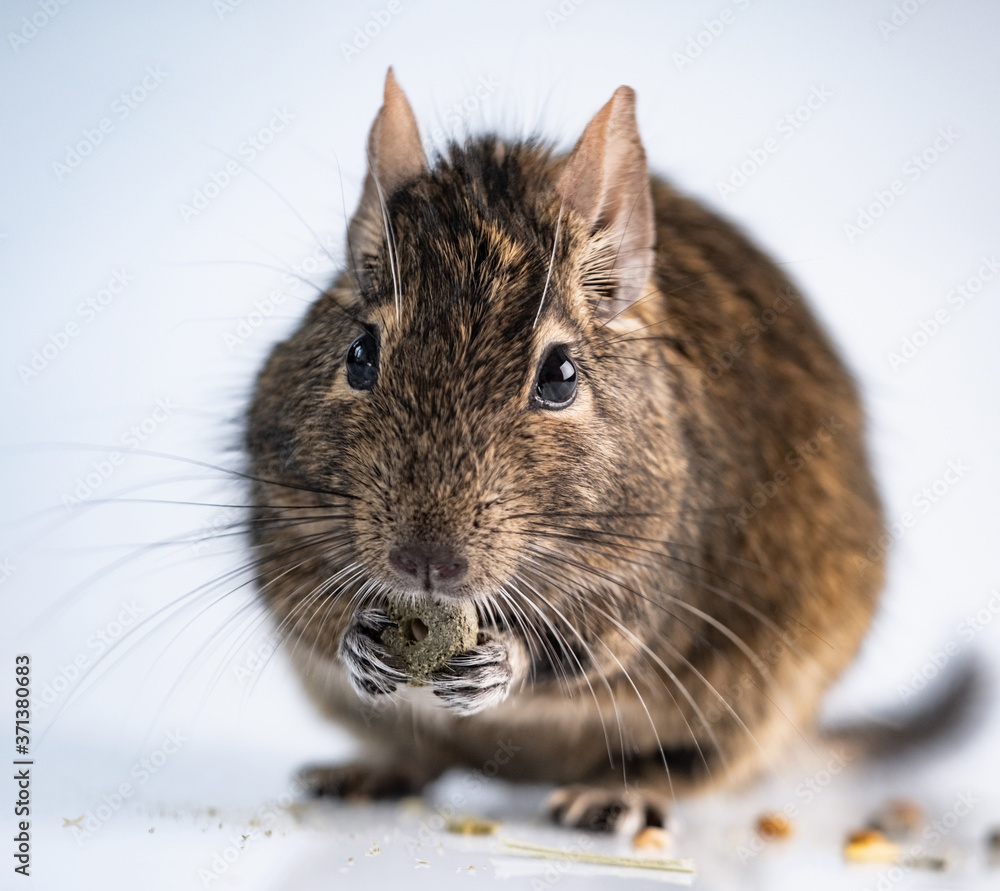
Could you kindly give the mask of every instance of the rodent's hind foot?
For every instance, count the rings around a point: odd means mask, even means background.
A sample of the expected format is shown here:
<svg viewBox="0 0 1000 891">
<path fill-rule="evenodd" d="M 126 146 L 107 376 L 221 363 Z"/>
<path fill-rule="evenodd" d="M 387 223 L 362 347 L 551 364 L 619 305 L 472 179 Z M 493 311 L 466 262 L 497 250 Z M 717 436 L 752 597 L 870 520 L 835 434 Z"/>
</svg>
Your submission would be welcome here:
<svg viewBox="0 0 1000 891">
<path fill-rule="evenodd" d="M 632 834 L 648 826 L 663 827 L 666 823 L 669 805 L 668 795 L 648 790 L 625 790 L 596 786 L 572 785 L 559 788 L 551 794 L 545 805 L 547 813 L 552 821 L 563 827 L 610 833 Z"/>
<path fill-rule="evenodd" d="M 349 800 L 390 800 L 418 794 L 433 777 L 428 773 L 413 768 L 387 764 L 350 763 L 339 765 L 316 765 L 305 768 L 298 773 L 297 779 L 307 795 L 316 798 L 325 797 Z"/>
</svg>

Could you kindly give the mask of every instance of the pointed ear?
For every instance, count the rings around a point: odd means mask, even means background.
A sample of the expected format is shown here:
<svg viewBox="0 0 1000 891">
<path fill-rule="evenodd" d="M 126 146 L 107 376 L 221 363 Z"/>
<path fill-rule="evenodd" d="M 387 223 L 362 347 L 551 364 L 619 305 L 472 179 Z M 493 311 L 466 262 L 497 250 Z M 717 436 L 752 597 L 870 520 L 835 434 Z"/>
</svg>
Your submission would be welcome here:
<svg viewBox="0 0 1000 891">
<path fill-rule="evenodd" d="M 383 104 L 375 118 L 368 139 L 368 170 L 360 203 L 348 230 L 349 248 L 358 263 L 364 253 L 374 253 L 385 237 L 385 222 L 383 218 L 383 204 L 394 190 L 427 171 L 427 164 L 414 114 L 390 67 L 386 75 Z"/>
<path fill-rule="evenodd" d="M 559 179 L 558 188 L 565 208 L 575 211 L 590 229 L 594 251 L 590 265 L 598 267 L 587 273 L 600 280 L 612 279 L 611 301 L 602 300 L 599 311 L 603 317 L 609 318 L 620 313 L 639 298 L 653 270 L 655 230 L 651 192 L 645 154 L 638 133 L 635 116 L 635 93 L 630 87 L 620 86 L 611 99 L 593 118 L 573 150 Z"/>
</svg>

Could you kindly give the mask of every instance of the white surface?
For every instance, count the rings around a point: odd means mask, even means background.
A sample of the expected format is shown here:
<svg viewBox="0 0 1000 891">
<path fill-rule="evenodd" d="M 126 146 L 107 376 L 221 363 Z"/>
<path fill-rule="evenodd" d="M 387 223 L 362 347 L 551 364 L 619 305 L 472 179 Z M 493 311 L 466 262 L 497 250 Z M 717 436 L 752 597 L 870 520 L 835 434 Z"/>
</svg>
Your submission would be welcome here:
<svg viewBox="0 0 1000 891">
<path fill-rule="evenodd" d="M 5 323 L 0 329 L 4 459 L 0 589 L 7 616 L 3 666 L 19 651 L 32 654 L 36 697 L 79 662 L 87 671 L 34 713 L 33 877 L 27 882 L 3 867 L 2 888 L 199 888 L 199 874 L 307 760 L 348 755 L 349 741 L 311 713 L 281 656 L 252 667 L 268 632 L 241 578 L 197 591 L 246 559 L 239 538 L 142 550 L 111 572 L 95 575 L 142 543 L 195 536 L 237 518 L 227 508 L 125 502 L 124 497 L 239 504 L 242 494 L 215 470 L 121 449 L 131 427 L 146 423 L 145 449 L 237 468 L 238 418 L 260 360 L 304 310 L 312 291 L 281 271 L 296 267 L 322 286 L 334 266 L 316 245 L 321 238 L 337 258 L 363 173 L 363 145 L 390 62 L 409 96 L 429 146 L 445 132 L 499 127 L 509 135 L 540 131 L 567 147 L 620 82 L 638 90 L 640 126 L 652 167 L 740 222 L 787 267 L 828 323 L 863 385 L 872 421 L 873 451 L 891 519 L 919 509 L 912 500 L 958 460 L 967 470 L 894 544 L 886 602 L 859 664 L 832 696 L 831 710 L 846 715 L 903 707 L 901 685 L 955 653 L 980 655 L 997 673 L 1000 622 L 967 623 L 997 589 L 1000 286 L 994 279 L 960 309 L 947 296 L 1000 250 L 997 4 L 925 2 L 887 37 L 878 28 L 894 4 L 582 3 L 560 22 L 547 20 L 558 3 L 468 4 L 399 0 L 381 33 L 349 60 L 341 48 L 384 4 L 189 2 L 166 4 L 69 3 L 15 51 L 9 37 L 40 4 L 11 1 L 0 15 L 0 108 L 5 132 L 0 200 L 0 263 Z M 995 887 L 980 861 L 985 827 L 1000 824 L 997 707 L 991 701 L 974 736 L 920 759 L 888 767 L 851 764 L 808 807 L 797 790 L 819 768 L 791 769 L 745 796 L 686 803 L 678 808 L 677 854 L 698 859 L 698 887 L 819 888 Z M 423 869 L 402 839 L 422 818 L 388 809 L 332 809 L 275 817 L 270 837 L 254 838 L 215 887 L 303 889 L 384 885 L 401 877 L 419 887 L 494 880 L 491 854 L 435 837 Z M 980 801 L 947 839 L 970 861 L 948 874 L 891 876 L 841 866 L 838 840 L 888 794 L 915 795 L 940 816 L 967 790 Z M 756 813 L 789 803 L 800 807 L 796 839 L 742 864 L 738 853 Z M 511 836 L 532 837 L 531 814 L 545 790 L 508 790 L 489 783 L 472 806 L 505 818 Z M 235 156 L 247 161 L 248 139 L 269 126 L 274 137 L 202 212 L 185 222 L 181 207 Z M 103 797 L 131 778 L 135 792 L 93 837 L 78 844 L 62 820 L 99 811 Z M 898 177 L 906 189 L 868 230 L 851 242 L 843 226 Z M 723 198 L 717 183 L 770 138 L 777 149 L 735 194 Z M 938 334 L 897 369 L 888 356 L 941 308 L 950 314 Z M 63 499 L 116 448 L 122 463 L 71 512 Z M 107 117 L 106 133 L 88 158 L 60 178 L 52 165 Z M 18 368 L 71 322 L 78 330 L 36 376 L 22 381 Z M 732 20 L 681 70 L 674 58 L 726 8 Z M 132 282 L 91 319 L 79 307 L 124 268 Z M 940 128 L 956 134 L 936 161 L 914 178 L 908 160 L 934 142 Z M 137 759 L 153 757 L 172 729 L 188 740 L 146 780 Z M 275 290 L 289 295 L 244 339 L 238 326 Z M 778 123 L 812 95 L 814 108 L 799 130 Z M 131 621 L 124 645 L 98 663 L 104 644 L 120 632 L 119 619 Z M 149 90 L 131 109 L 120 100 L 146 77 Z M 595 880 L 565 875 L 557 887 L 596 886 Z M 434 792 L 448 803 L 448 781 Z M 538 887 L 522 876 L 510 887 Z"/>
</svg>

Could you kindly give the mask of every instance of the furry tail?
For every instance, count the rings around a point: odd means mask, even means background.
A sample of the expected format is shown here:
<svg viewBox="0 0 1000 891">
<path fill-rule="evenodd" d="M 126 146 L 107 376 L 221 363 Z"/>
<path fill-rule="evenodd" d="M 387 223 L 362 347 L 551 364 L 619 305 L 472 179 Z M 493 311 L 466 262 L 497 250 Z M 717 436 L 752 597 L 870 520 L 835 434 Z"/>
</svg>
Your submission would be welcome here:
<svg viewBox="0 0 1000 891">
<path fill-rule="evenodd" d="M 915 710 L 895 715 L 822 728 L 822 737 L 829 742 L 847 746 L 867 759 L 896 759 L 950 742 L 959 736 L 968 737 L 986 710 L 985 706 L 990 698 L 990 684 L 983 663 L 971 656 L 943 674 L 937 683 L 927 687 L 921 695 L 921 701 Z"/>
</svg>

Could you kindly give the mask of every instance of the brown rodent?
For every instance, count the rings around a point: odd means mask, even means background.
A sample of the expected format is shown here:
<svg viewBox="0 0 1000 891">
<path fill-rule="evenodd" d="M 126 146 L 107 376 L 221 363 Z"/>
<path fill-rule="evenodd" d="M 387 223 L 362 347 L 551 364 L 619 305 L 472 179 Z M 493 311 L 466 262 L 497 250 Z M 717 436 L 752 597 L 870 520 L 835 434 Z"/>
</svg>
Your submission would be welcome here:
<svg viewBox="0 0 1000 891">
<path fill-rule="evenodd" d="M 823 691 L 853 657 L 869 623 L 883 579 L 882 561 L 865 555 L 881 528 L 881 506 L 868 468 L 856 387 L 815 320 L 779 268 L 734 227 L 648 173 L 629 87 L 619 87 L 566 156 L 535 143 L 476 138 L 427 163 L 411 108 L 390 71 L 368 144 L 369 172 L 348 235 L 348 267 L 313 305 L 296 333 L 275 348 L 258 380 L 247 432 L 256 507 L 253 526 L 260 589 L 316 702 L 367 740 L 365 764 L 313 769 L 306 776 L 318 793 L 388 795 L 416 790 L 449 766 L 495 764 L 501 776 L 566 785 L 553 799 L 554 817 L 565 824 L 611 829 L 635 816 L 657 823 L 667 795 L 749 778 L 812 720 Z M 477 645 L 434 674 L 425 690 L 410 691 L 402 665 L 381 643 L 387 597 L 473 600 L 481 623 Z"/>
</svg>

